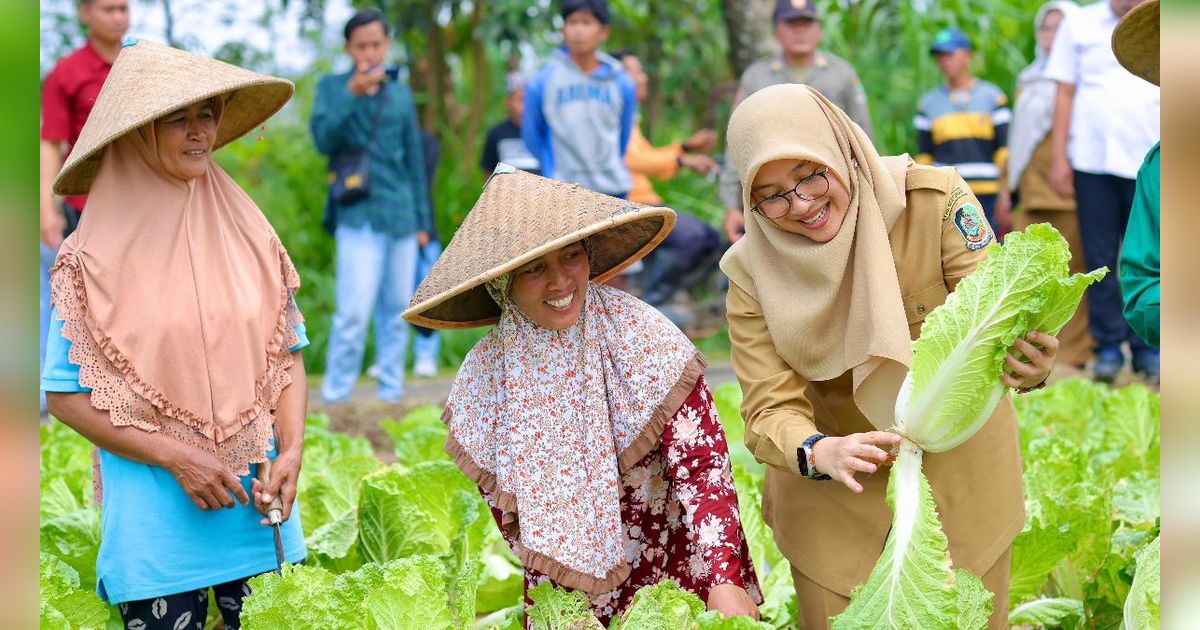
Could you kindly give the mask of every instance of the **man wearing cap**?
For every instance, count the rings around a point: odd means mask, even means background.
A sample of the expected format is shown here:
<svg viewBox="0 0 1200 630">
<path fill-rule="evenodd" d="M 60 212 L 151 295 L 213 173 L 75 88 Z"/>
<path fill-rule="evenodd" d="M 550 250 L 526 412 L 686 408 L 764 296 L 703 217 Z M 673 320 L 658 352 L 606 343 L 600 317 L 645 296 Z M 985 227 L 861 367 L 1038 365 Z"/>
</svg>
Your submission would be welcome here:
<svg viewBox="0 0 1200 630">
<path fill-rule="evenodd" d="M 540 162 L 529 150 L 522 138 L 521 128 L 524 109 L 525 87 L 526 77 L 520 72 L 510 72 L 506 78 L 506 95 L 505 105 L 509 115 L 508 119 L 495 125 L 488 131 L 480 163 L 480 167 L 486 176 L 492 174 L 498 163 L 503 162 L 521 170 L 535 174 L 541 174 Z"/>
<path fill-rule="evenodd" d="M 75 143 L 117 55 L 129 24 L 128 0 L 79 0 L 79 17 L 87 29 L 88 36 L 83 46 L 59 61 L 46 77 L 42 86 L 40 148 L 40 225 L 41 241 L 40 272 L 40 362 L 45 352 L 50 309 L 49 268 L 62 241 L 76 223 L 87 199 L 86 195 L 65 197 L 60 206 L 51 189 L 53 178 L 63 165 L 65 155 Z M 45 411 L 44 393 L 40 407 Z"/>
<path fill-rule="evenodd" d="M 871 137 L 872 126 L 864 90 L 852 65 L 843 58 L 818 48 L 822 38 L 822 26 L 814 0 L 778 0 L 773 14 L 774 38 L 781 48 L 780 52 L 752 64 L 743 72 L 734 101 L 734 108 L 748 96 L 772 84 L 803 83 L 815 88 L 840 108 Z M 742 189 L 732 165 L 727 162 L 720 174 L 720 194 L 726 210 L 724 229 L 728 238 L 733 242 L 740 238 L 743 224 Z"/>
<path fill-rule="evenodd" d="M 633 183 L 623 158 L 631 133 L 637 108 L 636 91 L 633 81 L 620 62 L 599 49 L 609 36 L 610 13 L 606 0 L 564 0 L 562 8 L 564 46 L 554 51 L 550 59 L 527 83 L 521 129 L 526 145 L 540 162 L 543 175 L 559 181 L 579 184 L 589 189 L 618 197 L 626 197 Z"/>
<path fill-rule="evenodd" d="M 1109 0 L 1082 7 L 1060 26 L 1046 66 L 1046 76 L 1058 82 L 1051 139 L 1050 185 L 1061 195 L 1075 194 L 1086 267 L 1115 269 L 1134 198 L 1139 165 L 1160 137 L 1159 87 L 1139 78 L 1120 65 L 1110 44 L 1117 22 L 1142 0 Z M 1122 314 L 1122 286 L 1115 273 L 1088 289 L 1089 330 L 1098 345 L 1092 371 L 1098 380 L 1112 382 L 1125 364 L 1122 343 L 1130 345 L 1133 371 L 1143 373 L 1148 380 L 1157 381 L 1159 372 L 1159 352 L 1147 346 L 1131 329 Z"/>
<path fill-rule="evenodd" d="M 1007 132 L 1012 116 L 1005 93 L 994 84 L 979 79 L 971 74 L 972 45 L 967 35 L 958 29 L 949 28 L 939 31 L 935 36 L 930 50 L 947 82 L 930 90 L 921 97 L 914 121 L 918 138 L 918 163 L 940 166 L 955 166 L 980 202 L 987 219 L 997 234 L 1002 236 L 1011 223 L 1011 202 L 1008 192 L 1001 189 L 1000 178 L 1007 159 Z"/>
</svg>

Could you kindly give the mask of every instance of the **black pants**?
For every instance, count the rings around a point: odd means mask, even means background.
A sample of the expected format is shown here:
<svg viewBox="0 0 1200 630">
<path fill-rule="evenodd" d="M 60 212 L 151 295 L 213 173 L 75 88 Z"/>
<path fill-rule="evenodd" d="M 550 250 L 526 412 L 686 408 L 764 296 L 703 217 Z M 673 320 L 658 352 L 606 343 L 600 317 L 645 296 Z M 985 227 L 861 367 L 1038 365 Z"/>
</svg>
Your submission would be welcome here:
<svg viewBox="0 0 1200 630">
<path fill-rule="evenodd" d="M 118 605 L 126 630 L 204 630 L 208 609 L 209 589 L 205 588 L 156 598 L 126 602 Z M 227 630 L 239 630 L 242 599 L 251 593 L 247 577 L 211 587 L 217 599 L 217 606 Z"/>
<path fill-rule="evenodd" d="M 648 303 L 657 306 L 664 303 L 680 290 L 689 290 L 703 280 L 708 273 L 715 268 L 723 252 L 719 234 L 715 229 L 692 216 L 680 213 L 674 228 L 663 242 L 646 260 L 646 270 L 641 279 L 643 288 L 642 299 Z"/>
<path fill-rule="evenodd" d="M 1075 170 L 1074 182 L 1080 230 L 1086 266 L 1089 271 L 1106 265 L 1110 271 L 1104 279 L 1088 288 L 1089 331 L 1100 348 L 1118 346 L 1124 341 L 1128 341 L 1132 350 L 1138 352 L 1145 350 L 1146 345 L 1130 328 L 1123 315 L 1123 306 L 1117 270 L 1119 252 L 1129 218 L 1135 191 L 1135 180 L 1107 174 L 1094 174 Z"/>
</svg>

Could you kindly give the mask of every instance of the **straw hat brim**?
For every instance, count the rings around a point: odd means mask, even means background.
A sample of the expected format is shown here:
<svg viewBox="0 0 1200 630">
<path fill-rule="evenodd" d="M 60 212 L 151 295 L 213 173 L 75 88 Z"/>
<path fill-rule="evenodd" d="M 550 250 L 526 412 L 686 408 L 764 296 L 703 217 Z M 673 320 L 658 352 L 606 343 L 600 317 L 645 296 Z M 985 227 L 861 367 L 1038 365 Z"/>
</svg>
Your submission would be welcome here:
<svg viewBox="0 0 1200 630">
<path fill-rule="evenodd" d="M 639 260 L 660 244 L 672 230 L 676 221 L 674 210 L 662 207 L 642 207 L 632 212 L 613 217 L 556 238 L 428 298 L 412 304 L 402 315 L 407 321 L 428 328 L 451 329 L 470 328 L 494 324 L 499 321 L 501 310 L 485 289 L 486 283 L 558 249 L 588 237 L 592 256 L 592 282 L 604 282 Z"/>
<path fill-rule="evenodd" d="M 61 195 L 87 194 L 96 175 L 105 148 L 123 135 L 174 111 L 223 94 L 227 96 L 213 151 L 248 133 L 280 110 L 292 96 L 295 88 L 291 81 L 254 72 L 216 60 L 148 41 L 136 41 L 123 47 L 106 80 L 79 137 L 54 181 L 53 191 Z"/>
<path fill-rule="evenodd" d="M 1132 73 L 1156 85 L 1160 85 L 1160 13 L 1158 0 L 1148 0 L 1129 11 L 1120 21 L 1113 31 L 1112 40 L 1113 51 L 1119 63 Z"/>
<path fill-rule="evenodd" d="M 497 323 L 502 311 L 487 291 L 486 283 L 545 255 L 580 240 L 587 239 L 590 257 L 590 280 L 603 282 L 634 263 L 664 240 L 675 224 L 675 212 L 665 207 L 647 206 L 587 189 L 577 184 L 561 182 L 522 171 L 501 162 L 484 186 L 483 191 L 441 255 L 418 286 L 403 317 L 413 323 L 432 328 L 468 328 Z"/>
</svg>

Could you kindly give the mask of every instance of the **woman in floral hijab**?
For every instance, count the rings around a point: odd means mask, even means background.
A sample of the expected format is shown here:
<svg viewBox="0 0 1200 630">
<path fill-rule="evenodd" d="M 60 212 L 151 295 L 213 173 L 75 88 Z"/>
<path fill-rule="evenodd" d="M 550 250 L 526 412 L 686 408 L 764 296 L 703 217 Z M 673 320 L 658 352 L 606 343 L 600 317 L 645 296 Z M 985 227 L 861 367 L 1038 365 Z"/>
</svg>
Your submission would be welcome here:
<svg viewBox="0 0 1200 630">
<path fill-rule="evenodd" d="M 686 337 L 657 311 L 622 291 L 600 284 L 657 246 L 675 221 L 669 209 L 644 207 L 500 166 L 442 257 L 419 288 L 405 317 L 416 324 L 447 328 L 497 323 L 468 355 L 457 376 L 443 416 L 451 431 L 445 448 L 465 474 L 479 485 L 505 538 L 526 569 L 525 590 L 547 581 L 586 592 L 596 615 L 604 624 L 627 609 L 637 589 L 670 578 L 726 615 L 758 615 L 759 591 L 740 521 L 726 442 L 703 373 L 704 359 Z"/>
</svg>

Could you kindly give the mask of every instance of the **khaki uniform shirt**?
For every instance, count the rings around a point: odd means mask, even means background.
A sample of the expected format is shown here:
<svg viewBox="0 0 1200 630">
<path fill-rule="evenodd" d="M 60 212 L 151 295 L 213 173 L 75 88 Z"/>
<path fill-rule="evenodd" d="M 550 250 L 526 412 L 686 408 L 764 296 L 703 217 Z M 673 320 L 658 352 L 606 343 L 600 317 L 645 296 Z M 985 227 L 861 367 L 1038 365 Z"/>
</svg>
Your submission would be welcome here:
<svg viewBox="0 0 1200 630">
<path fill-rule="evenodd" d="M 865 490 L 857 495 L 836 480 L 814 481 L 800 476 L 796 449 L 814 432 L 837 436 L 875 430 L 852 401 L 850 371 L 831 381 L 807 382 L 776 353 L 757 300 L 731 281 L 728 299 L 729 332 L 732 342 L 732 364 L 742 386 L 746 445 L 758 460 L 768 465 L 763 488 L 763 514 L 780 548 L 794 568 L 823 587 L 848 597 L 852 588 L 866 581 L 881 553 L 893 518 L 884 501 L 888 470 L 856 475 Z M 1025 523 L 1018 437 L 1011 399 L 1006 396 L 983 428 L 965 443 L 945 453 L 925 453 L 923 470 L 929 479 L 955 566 L 982 576 L 1008 548 Z M 917 338 L 923 320 L 985 256 L 984 248 L 971 249 L 955 218 L 959 208 L 968 203 L 981 207 L 955 169 L 913 165 L 906 173 L 907 206 L 889 235 L 911 337 Z"/>
<path fill-rule="evenodd" d="M 800 83 L 813 87 L 841 109 L 866 132 L 868 138 L 872 138 L 872 127 L 864 90 L 852 65 L 844 59 L 831 53 L 819 50 L 815 54 L 813 63 L 799 75 L 786 63 L 782 54 L 758 60 L 745 70 L 739 83 L 739 97 L 743 99 L 766 87 L 779 84 Z M 742 208 L 742 189 L 731 160 L 727 157 L 720 174 L 720 194 L 726 208 Z"/>
</svg>

